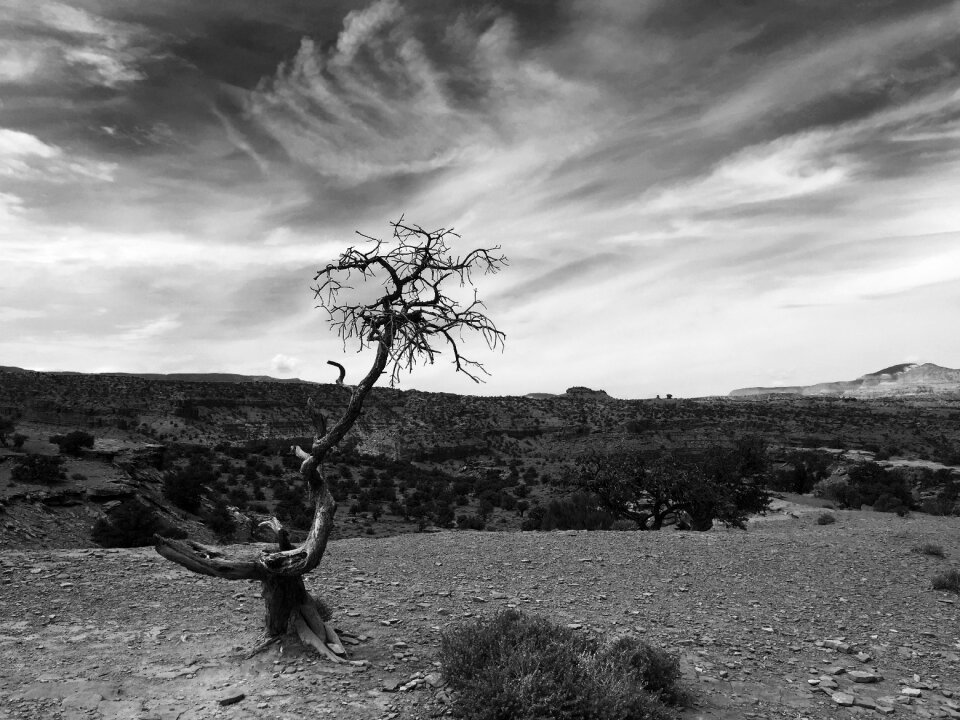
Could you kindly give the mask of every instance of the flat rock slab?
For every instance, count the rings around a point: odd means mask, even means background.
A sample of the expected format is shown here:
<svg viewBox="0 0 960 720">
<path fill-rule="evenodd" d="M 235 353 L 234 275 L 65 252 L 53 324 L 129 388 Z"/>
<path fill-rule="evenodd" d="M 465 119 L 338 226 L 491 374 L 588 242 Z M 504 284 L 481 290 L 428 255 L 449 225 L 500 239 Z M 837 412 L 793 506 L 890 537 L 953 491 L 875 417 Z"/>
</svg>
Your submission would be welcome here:
<svg viewBox="0 0 960 720">
<path fill-rule="evenodd" d="M 855 696 L 849 693 L 843 692 L 836 692 L 831 695 L 831 699 L 838 705 L 843 706 L 853 706 L 855 703 Z"/>
</svg>

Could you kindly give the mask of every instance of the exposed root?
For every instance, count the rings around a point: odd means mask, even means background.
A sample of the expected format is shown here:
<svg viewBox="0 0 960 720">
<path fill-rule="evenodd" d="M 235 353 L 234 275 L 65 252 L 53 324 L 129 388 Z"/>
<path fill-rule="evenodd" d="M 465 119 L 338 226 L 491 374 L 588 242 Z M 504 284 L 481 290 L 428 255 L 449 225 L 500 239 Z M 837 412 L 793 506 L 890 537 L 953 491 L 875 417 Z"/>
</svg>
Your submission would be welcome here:
<svg viewBox="0 0 960 720">
<path fill-rule="evenodd" d="M 345 650 L 334 632 L 331 637 L 332 627 L 328 632 L 328 627 L 320 615 L 315 605 L 311 602 L 302 604 L 299 609 L 301 614 L 314 635 L 319 639 L 334 653 L 339 656 L 345 656 Z"/>
<path fill-rule="evenodd" d="M 268 638 L 251 649 L 244 657 L 246 659 L 250 659 L 277 643 L 281 640 L 281 636 L 268 637 Z"/>
<path fill-rule="evenodd" d="M 323 625 L 325 632 L 327 644 L 333 652 L 339 655 L 346 655 L 346 652 L 332 624 L 328 622 L 324 622 Z"/>
<path fill-rule="evenodd" d="M 334 663 L 339 664 L 347 664 L 355 666 L 365 666 L 369 664 L 367 660 L 347 660 L 338 656 L 327 645 L 310 627 L 302 613 L 298 612 L 293 616 L 291 622 L 292 626 L 303 643 L 313 648 L 324 657 Z"/>
</svg>

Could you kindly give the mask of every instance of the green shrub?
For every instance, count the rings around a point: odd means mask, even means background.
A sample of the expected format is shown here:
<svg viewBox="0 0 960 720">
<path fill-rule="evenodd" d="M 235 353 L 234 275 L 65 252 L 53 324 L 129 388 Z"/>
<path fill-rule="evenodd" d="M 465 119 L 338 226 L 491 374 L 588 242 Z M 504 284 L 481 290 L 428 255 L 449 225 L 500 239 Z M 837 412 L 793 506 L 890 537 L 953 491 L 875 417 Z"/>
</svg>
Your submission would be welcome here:
<svg viewBox="0 0 960 720">
<path fill-rule="evenodd" d="M 960 571 L 954 569 L 938 575 L 932 579 L 932 585 L 933 589 L 951 591 L 960 594 Z"/>
<path fill-rule="evenodd" d="M 934 556 L 942 558 L 946 556 L 943 547 L 934 543 L 925 543 L 914 548 L 914 552 L 930 556 Z"/>
<path fill-rule="evenodd" d="M 153 545 L 155 533 L 165 537 L 182 538 L 187 536 L 186 532 L 163 521 L 149 508 L 137 500 L 129 500 L 116 507 L 107 518 L 101 518 L 94 524 L 91 534 L 92 540 L 101 546 L 111 548 L 140 547 Z"/>
<path fill-rule="evenodd" d="M 16 458 L 11 472 L 11 478 L 13 482 L 51 485 L 64 481 L 66 477 L 62 469 L 63 460 L 57 456 L 49 456 L 30 454 Z"/>
<path fill-rule="evenodd" d="M 817 524 L 822 525 L 827 525 L 832 524 L 836 522 L 836 518 L 833 514 L 829 513 L 823 513 L 818 516 L 817 520 Z"/>
<path fill-rule="evenodd" d="M 439 656 L 443 673 L 455 695 L 455 713 L 468 720 L 539 720 L 543 718 L 558 720 L 658 720 L 675 717 L 668 705 L 683 704 L 688 697 L 678 684 L 680 676 L 679 663 L 675 657 L 632 638 L 623 638 L 609 645 L 596 637 L 551 622 L 544 618 L 509 610 L 488 619 L 478 619 L 443 632 Z"/>
<path fill-rule="evenodd" d="M 163 493 L 176 506 L 188 512 L 197 513 L 200 507 L 202 497 L 204 493 L 204 485 L 215 485 L 215 477 L 211 471 L 201 463 L 191 463 L 187 467 L 167 472 L 164 476 L 163 483 Z"/>
<path fill-rule="evenodd" d="M 82 455 L 83 448 L 93 448 L 95 439 L 93 435 L 81 430 L 77 430 L 69 432 L 65 435 L 57 435 L 49 438 L 50 442 L 58 445 L 60 452 L 76 456 Z"/>
<path fill-rule="evenodd" d="M 205 514 L 205 521 L 207 525 L 220 539 L 224 540 L 228 539 L 233 535 L 235 528 L 234 518 L 230 512 L 223 497 L 218 497 L 214 502 L 213 507 Z"/>
</svg>

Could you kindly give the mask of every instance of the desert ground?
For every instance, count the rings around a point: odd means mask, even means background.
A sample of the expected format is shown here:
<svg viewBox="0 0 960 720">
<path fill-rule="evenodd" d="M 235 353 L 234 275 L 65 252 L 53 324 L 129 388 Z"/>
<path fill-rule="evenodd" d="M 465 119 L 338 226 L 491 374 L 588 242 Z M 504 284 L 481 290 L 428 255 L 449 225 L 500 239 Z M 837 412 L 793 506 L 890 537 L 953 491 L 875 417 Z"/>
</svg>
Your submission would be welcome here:
<svg viewBox="0 0 960 720">
<path fill-rule="evenodd" d="M 442 630 L 462 620 L 513 606 L 611 637 L 633 633 L 679 654 L 695 704 L 682 712 L 682 718 L 838 718 L 887 714 L 902 717 L 960 717 L 960 597 L 931 589 L 931 576 L 959 565 L 960 519 L 914 514 L 905 518 L 866 511 L 835 511 L 836 524 L 817 525 L 820 509 L 780 501 L 771 515 L 751 521 L 748 531 L 487 533 L 461 531 L 333 541 L 319 569 L 307 578 L 308 588 L 332 605 L 336 627 L 351 635 L 350 657 L 370 661 L 367 667 L 332 665 L 291 641 L 246 659 L 245 655 L 258 641 L 262 608 L 258 584 L 202 578 L 164 560 L 151 549 L 0 550 L 0 715 L 10 718 L 184 720 L 207 718 L 428 718 L 448 714 L 450 699 L 435 659 Z M 923 543 L 939 544 L 945 558 L 918 553 Z"/>
</svg>

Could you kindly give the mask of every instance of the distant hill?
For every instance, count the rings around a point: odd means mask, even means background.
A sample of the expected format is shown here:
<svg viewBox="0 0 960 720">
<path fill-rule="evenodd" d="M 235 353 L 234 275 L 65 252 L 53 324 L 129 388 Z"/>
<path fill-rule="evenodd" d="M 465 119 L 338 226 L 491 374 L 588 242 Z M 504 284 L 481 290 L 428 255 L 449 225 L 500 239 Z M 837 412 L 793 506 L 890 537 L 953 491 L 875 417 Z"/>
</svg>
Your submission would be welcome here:
<svg viewBox="0 0 960 720">
<path fill-rule="evenodd" d="M 732 397 L 740 397 L 777 394 L 788 394 L 806 396 L 870 397 L 932 395 L 960 393 L 960 370 L 943 367 L 930 363 L 919 364 L 904 363 L 885 368 L 879 371 L 866 374 L 854 380 L 828 382 L 805 386 L 755 387 L 735 389 L 728 394 Z"/>
<path fill-rule="evenodd" d="M 228 373 L 172 373 L 166 374 L 156 373 L 107 372 L 109 373 L 95 373 L 91 375 L 134 377 L 163 382 L 194 382 L 227 383 L 269 382 L 274 383 L 309 383 L 311 382 L 295 378 L 276 378 L 264 375 L 257 375 L 253 376 Z M 0 366 L 0 373 L 26 373 L 33 372 L 22 368 L 11 366 Z M 59 375 L 81 375 L 86 374 L 73 371 L 51 371 L 50 374 Z"/>
</svg>

